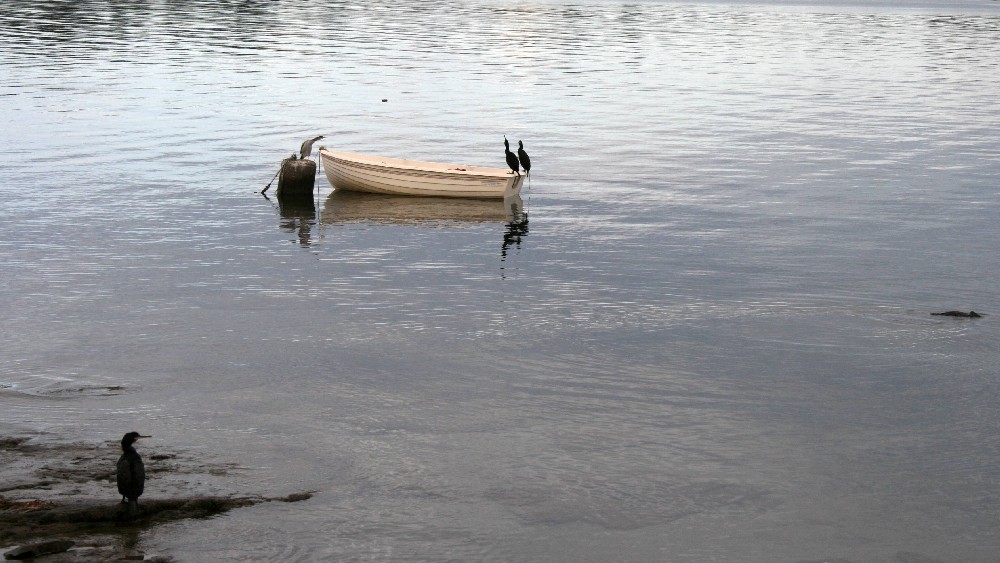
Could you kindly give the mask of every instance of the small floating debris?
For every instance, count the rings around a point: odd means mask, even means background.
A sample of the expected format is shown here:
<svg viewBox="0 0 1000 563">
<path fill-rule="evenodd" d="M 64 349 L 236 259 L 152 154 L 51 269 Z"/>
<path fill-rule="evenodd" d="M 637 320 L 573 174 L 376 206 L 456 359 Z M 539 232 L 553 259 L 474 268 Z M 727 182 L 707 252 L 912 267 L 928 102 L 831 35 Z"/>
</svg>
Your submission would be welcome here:
<svg viewBox="0 0 1000 563">
<path fill-rule="evenodd" d="M 984 316 L 974 311 L 965 312 L 956 310 L 949 311 L 936 313 L 931 313 L 931 315 L 940 316 L 960 317 L 967 318 L 980 318 Z"/>
</svg>

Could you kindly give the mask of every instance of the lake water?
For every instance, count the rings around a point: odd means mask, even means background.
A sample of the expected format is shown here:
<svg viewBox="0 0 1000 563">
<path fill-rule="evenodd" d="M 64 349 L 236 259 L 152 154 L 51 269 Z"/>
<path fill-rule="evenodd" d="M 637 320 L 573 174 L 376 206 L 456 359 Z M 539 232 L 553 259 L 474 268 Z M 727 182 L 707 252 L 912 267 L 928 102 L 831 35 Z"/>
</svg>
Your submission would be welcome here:
<svg viewBox="0 0 1000 563">
<path fill-rule="evenodd" d="M 306 503 L 261 505 L 209 520 L 159 526 L 140 535 L 140 547 L 185 561 L 434 560 L 581 561 L 996 561 L 1000 550 L 1000 251 L 1000 3 L 992 1 L 807 3 L 378 1 L 335 2 L 5 2 L 0 8 L 0 429 L 47 432 L 55 439 L 103 443 L 134 429 L 154 436 L 142 451 L 187 451 L 232 469 L 224 478 L 199 480 L 193 493 L 273 495 L 317 491 Z M 317 146 L 415 159 L 503 166 L 502 139 L 523 140 L 534 164 L 520 213 L 512 215 L 499 203 L 435 208 L 344 199 L 319 176 L 314 209 L 282 205 L 258 193 L 304 139 L 322 134 Z M 930 316 L 948 309 L 979 310 L 981 320 Z"/>
</svg>

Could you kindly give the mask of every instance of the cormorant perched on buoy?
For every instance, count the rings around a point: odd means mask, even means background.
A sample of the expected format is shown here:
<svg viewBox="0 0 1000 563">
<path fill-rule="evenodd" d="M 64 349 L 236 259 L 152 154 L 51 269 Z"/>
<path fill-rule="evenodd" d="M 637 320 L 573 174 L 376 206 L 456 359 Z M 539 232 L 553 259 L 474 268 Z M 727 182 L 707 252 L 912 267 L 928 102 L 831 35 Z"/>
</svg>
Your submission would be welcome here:
<svg viewBox="0 0 1000 563">
<path fill-rule="evenodd" d="M 525 150 L 524 150 L 522 141 L 519 140 L 519 147 L 517 153 L 518 158 L 521 166 L 525 171 L 527 176 L 530 172 L 531 165 L 529 157 Z"/>
<path fill-rule="evenodd" d="M 122 503 L 128 503 L 128 510 L 129 516 L 134 516 L 137 511 L 137 499 L 142 495 L 144 488 L 145 474 L 143 461 L 132 445 L 137 439 L 151 437 L 142 435 L 133 431 L 124 435 L 121 441 L 121 445 L 123 452 L 117 463 L 117 485 L 119 493 L 123 496 Z"/>
<path fill-rule="evenodd" d="M 517 156 L 509 150 L 509 142 L 504 135 L 505 154 L 506 160 L 508 166 L 512 171 L 518 175 L 520 175 L 519 170 L 519 162 Z"/>
<path fill-rule="evenodd" d="M 321 139 L 326 138 L 321 135 L 311 139 L 303 142 L 300 148 L 301 157 L 302 159 L 309 158 L 311 155 L 312 147 L 314 142 Z"/>
</svg>

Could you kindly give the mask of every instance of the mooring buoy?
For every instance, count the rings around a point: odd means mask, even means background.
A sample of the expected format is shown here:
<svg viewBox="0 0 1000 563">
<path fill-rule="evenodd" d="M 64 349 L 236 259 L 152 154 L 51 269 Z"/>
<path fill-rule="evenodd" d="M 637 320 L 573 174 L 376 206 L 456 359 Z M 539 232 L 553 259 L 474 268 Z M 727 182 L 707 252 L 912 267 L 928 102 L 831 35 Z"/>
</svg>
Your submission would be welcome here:
<svg viewBox="0 0 1000 563">
<path fill-rule="evenodd" d="M 282 161 L 278 182 L 277 197 L 287 197 L 312 196 L 316 173 L 316 163 L 310 159 L 298 159 L 293 156 Z"/>
</svg>

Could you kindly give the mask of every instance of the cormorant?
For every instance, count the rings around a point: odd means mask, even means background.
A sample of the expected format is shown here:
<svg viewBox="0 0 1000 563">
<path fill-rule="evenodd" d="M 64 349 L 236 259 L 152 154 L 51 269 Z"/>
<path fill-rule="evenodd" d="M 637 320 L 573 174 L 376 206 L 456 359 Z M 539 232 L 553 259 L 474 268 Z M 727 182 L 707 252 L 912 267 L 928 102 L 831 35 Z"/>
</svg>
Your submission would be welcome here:
<svg viewBox="0 0 1000 563">
<path fill-rule="evenodd" d="M 512 169 L 512 171 L 518 175 L 520 175 L 519 170 L 519 162 L 517 156 L 509 150 L 509 142 L 504 135 L 505 154 L 506 160 L 508 167 Z"/>
<path fill-rule="evenodd" d="M 134 442 L 140 438 L 149 438 L 133 431 L 124 435 L 121 441 L 121 445 L 123 452 L 117 463 L 117 485 L 119 493 L 123 496 L 122 503 L 128 503 L 128 511 L 130 516 L 135 516 L 137 509 L 137 498 L 143 494 L 145 476 L 144 465 L 140 456 L 133 447 Z"/>
<path fill-rule="evenodd" d="M 312 146 L 315 141 L 325 138 L 325 137 L 321 135 L 311 139 L 303 142 L 300 148 L 301 158 L 303 159 L 311 157 Z"/>
<path fill-rule="evenodd" d="M 531 166 L 529 157 L 525 150 L 524 150 L 522 141 L 519 140 L 519 147 L 517 153 L 518 158 L 521 166 L 525 171 L 526 175 L 530 173 Z"/>
</svg>

